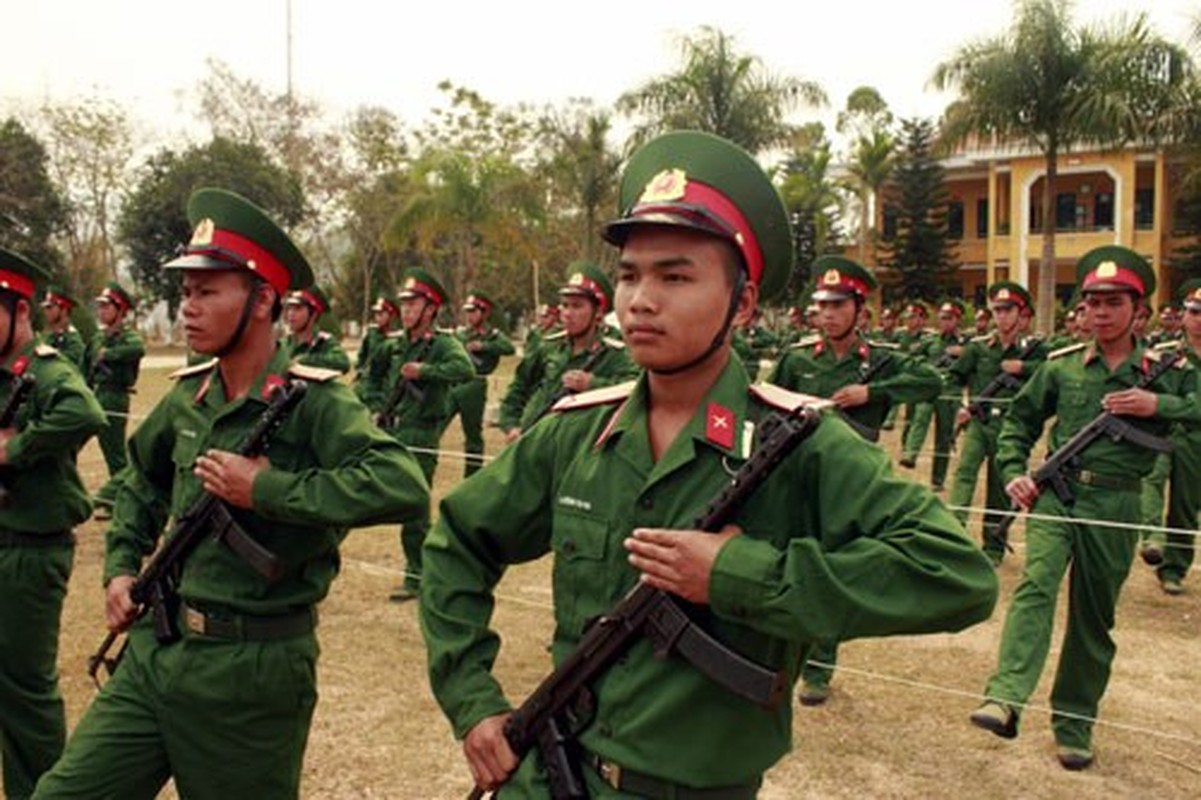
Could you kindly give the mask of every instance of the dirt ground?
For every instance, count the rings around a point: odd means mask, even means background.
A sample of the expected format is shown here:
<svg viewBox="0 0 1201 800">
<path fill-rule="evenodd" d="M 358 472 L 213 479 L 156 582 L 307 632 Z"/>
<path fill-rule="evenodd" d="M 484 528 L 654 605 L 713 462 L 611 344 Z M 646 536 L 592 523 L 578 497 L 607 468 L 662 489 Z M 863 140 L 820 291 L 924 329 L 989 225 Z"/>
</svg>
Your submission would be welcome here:
<svg viewBox="0 0 1201 800">
<path fill-rule="evenodd" d="M 1201 797 L 1201 635 L 1201 579 L 1192 577 L 1182 598 L 1164 596 L 1149 569 L 1136 562 L 1121 599 L 1116 635 L 1119 651 L 1094 740 L 1098 762 L 1086 773 L 1067 773 L 1056 764 L 1046 704 L 1063 620 L 1057 626 L 1051 658 L 1018 740 L 1005 741 L 970 726 L 967 719 L 994 664 L 1004 612 L 1022 565 L 1021 523 L 1017 524 L 1016 554 L 1001 567 L 1002 599 L 992 620 L 959 634 L 858 641 L 843 645 L 832 699 L 821 709 L 795 707 L 795 749 L 770 772 L 761 795 L 766 800 L 803 797 L 826 798 L 992 797 L 1073 798 L 1153 797 L 1163 799 Z M 320 698 L 306 756 L 302 792 L 305 798 L 462 798 L 471 787 L 459 748 L 429 691 L 415 604 L 390 605 L 386 595 L 399 582 L 400 554 L 396 527 L 355 530 L 345 541 L 343 570 L 321 610 Z M 510 571 L 500 586 L 495 624 L 505 640 L 497 670 L 512 699 L 519 701 L 549 669 L 545 645 L 551 634 L 549 563 L 545 560 Z M 71 725 L 95 695 L 84 663 L 104 635 L 100 570 L 104 544 L 101 522 L 80 527 L 75 570 L 64 614 L 60 669 Z M 448 431 L 434 487 L 437 498 L 462 477 L 461 432 L 456 421 Z M 167 387 L 165 367 L 144 369 L 131 413 L 143 415 Z M 103 460 L 94 441 L 82 452 L 79 465 L 90 487 L 97 488 L 105 479 Z M 512 363 L 505 363 L 491 387 L 490 401 L 495 402 Z M 928 452 L 910 475 L 923 480 L 929 475 Z M 499 450 L 499 431 L 487 430 L 489 453 Z M 884 434 L 884 445 L 896 454 L 896 432 Z"/>
</svg>

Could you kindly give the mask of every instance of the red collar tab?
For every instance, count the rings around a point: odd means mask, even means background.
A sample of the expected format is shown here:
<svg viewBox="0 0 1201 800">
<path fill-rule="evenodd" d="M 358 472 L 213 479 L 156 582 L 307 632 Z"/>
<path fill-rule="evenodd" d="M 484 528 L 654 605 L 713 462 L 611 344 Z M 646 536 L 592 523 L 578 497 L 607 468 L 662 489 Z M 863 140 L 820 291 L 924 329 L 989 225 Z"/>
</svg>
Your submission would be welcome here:
<svg viewBox="0 0 1201 800">
<path fill-rule="evenodd" d="M 14 360 L 10 368 L 10 372 L 15 376 L 20 376 L 24 374 L 29 366 L 30 360 L 27 356 L 21 355 Z"/>
<path fill-rule="evenodd" d="M 287 382 L 282 376 L 275 374 L 271 374 L 264 381 L 262 392 L 262 400 L 270 401 L 276 390 L 285 386 Z"/>
<path fill-rule="evenodd" d="M 229 262 L 229 254 L 235 255 L 243 263 L 235 264 L 258 274 L 272 286 L 281 297 L 286 294 L 291 282 L 291 274 L 285 265 L 268 250 L 252 240 L 233 232 L 212 227 L 212 221 L 202 220 L 198 226 L 191 243 L 185 251 L 189 254 L 202 254 Z"/>
<path fill-rule="evenodd" d="M 0 288 L 11 291 L 27 299 L 32 299 L 35 289 L 35 285 L 32 279 L 24 275 L 18 273 L 5 270 L 0 270 Z"/>
<path fill-rule="evenodd" d="M 202 402 L 207 393 L 210 389 L 213 377 L 217 370 L 213 368 L 205 377 L 201 383 L 193 399 L 193 404 L 198 405 Z"/>
<path fill-rule="evenodd" d="M 859 356 L 861 360 L 866 361 L 870 360 L 870 348 L 865 342 L 859 346 L 858 351 Z"/>
<path fill-rule="evenodd" d="M 728 450 L 733 448 L 735 437 L 735 416 L 733 411 L 715 403 L 709 403 L 707 407 L 706 420 L 706 439 Z"/>
</svg>

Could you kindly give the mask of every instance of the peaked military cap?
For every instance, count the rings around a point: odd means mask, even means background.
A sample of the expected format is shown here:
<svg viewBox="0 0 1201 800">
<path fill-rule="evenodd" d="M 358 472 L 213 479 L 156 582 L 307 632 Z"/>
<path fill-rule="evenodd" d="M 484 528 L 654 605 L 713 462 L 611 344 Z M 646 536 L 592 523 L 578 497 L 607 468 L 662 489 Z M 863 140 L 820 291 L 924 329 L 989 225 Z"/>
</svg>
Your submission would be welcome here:
<svg viewBox="0 0 1201 800">
<path fill-rule="evenodd" d="M 878 285 L 875 277 L 865 268 L 853 260 L 840 256 L 828 255 L 817 258 L 811 267 L 816 277 L 816 286 L 811 298 L 816 301 L 846 299 L 856 295 L 863 300 Z"/>
<path fill-rule="evenodd" d="M 569 265 L 567 271 L 568 275 L 566 284 L 558 290 L 561 296 L 573 295 L 586 297 L 598 305 L 603 312 L 613 308 L 613 286 L 605 272 L 591 262 L 580 260 Z"/>
<path fill-rule="evenodd" d="M 1177 291 L 1177 303 L 1191 310 L 1201 310 L 1201 279 L 1194 278 L 1185 282 Z M 1173 305 L 1165 304 L 1161 311 L 1161 317 L 1164 312 L 1174 311 Z"/>
<path fill-rule="evenodd" d="M 483 292 L 476 290 L 472 290 L 468 295 L 462 306 L 462 310 L 480 310 L 486 314 L 490 313 L 494 306 L 494 302 L 490 296 Z"/>
<path fill-rule="evenodd" d="M 127 311 L 133 309 L 136 305 L 132 296 L 118 283 L 114 281 L 109 281 L 95 299 L 98 302 L 106 302 L 115 304 L 123 311 Z"/>
<path fill-rule="evenodd" d="M 263 278 L 282 297 L 291 289 L 305 289 L 313 283 L 312 270 L 304 256 L 285 233 L 269 217 L 265 211 L 237 193 L 217 188 L 201 188 L 192 193 L 188 203 L 187 216 L 194 230 L 192 238 L 179 257 L 164 265 L 164 269 L 200 269 L 217 270 L 246 269 Z"/>
<path fill-rule="evenodd" d="M 740 251 L 749 281 L 759 285 L 761 300 L 773 297 L 784 287 L 791 271 L 793 255 L 791 228 L 786 210 L 779 194 L 762 168 L 745 150 L 720 137 L 696 131 L 676 131 L 655 138 L 634 152 L 621 179 L 618 219 L 606 225 L 601 235 L 610 243 L 620 247 L 633 228 L 643 225 L 673 226 L 697 230 L 729 241 Z"/>
<path fill-rule="evenodd" d="M 327 295 L 315 284 L 306 288 L 289 292 L 285 300 L 286 305 L 307 305 L 318 316 L 329 310 L 330 305 Z"/>
<path fill-rule="evenodd" d="M 1015 305 L 1019 307 L 1032 308 L 1033 304 L 1032 296 L 1026 288 L 1020 284 L 1012 281 L 997 281 L 988 287 L 988 296 L 990 307 L 994 307 Z"/>
<path fill-rule="evenodd" d="M 558 318 L 559 314 L 559 309 L 557 305 L 553 304 L 540 304 L 538 307 L 537 312 L 540 316 L 547 315 Z"/>
<path fill-rule="evenodd" d="M 399 309 L 394 302 L 383 295 L 377 297 L 371 308 L 373 312 L 385 311 L 394 316 L 399 316 Z"/>
<path fill-rule="evenodd" d="M 920 301 L 910 301 L 905 308 L 905 314 L 908 316 L 919 316 L 927 319 L 929 315 L 929 310 L 926 304 Z"/>
<path fill-rule="evenodd" d="M 16 252 L 0 247 L 0 289 L 12 292 L 28 300 L 32 300 L 38 285 L 46 283 L 50 277 L 46 271 Z"/>
<path fill-rule="evenodd" d="M 896 313 L 892 307 L 888 306 L 884 306 L 881 311 L 881 320 L 886 319 L 891 319 L 895 317 Z"/>
<path fill-rule="evenodd" d="M 1118 245 L 1108 245 L 1092 249 L 1083 255 L 1077 263 L 1077 283 L 1081 293 L 1121 291 L 1131 291 L 1141 298 L 1151 295 L 1156 287 L 1156 277 L 1148 261 L 1133 250 Z"/>
<path fill-rule="evenodd" d="M 939 306 L 938 310 L 940 314 L 947 313 L 953 314 L 961 318 L 966 314 L 966 306 L 960 299 L 950 298 L 943 301 Z"/>
<path fill-rule="evenodd" d="M 78 305 L 76 298 L 60 285 L 56 284 L 50 284 L 46 289 L 45 295 L 41 303 L 42 307 L 57 306 L 68 312 Z"/>
<path fill-rule="evenodd" d="M 447 293 L 438 280 L 429 272 L 419 267 L 411 267 L 404 270 L 402 288 L 398 295 L 400 299 L 414 299 L 422 297 L 439 307 L 445 304 L 447 300 Z"/>
</svg>

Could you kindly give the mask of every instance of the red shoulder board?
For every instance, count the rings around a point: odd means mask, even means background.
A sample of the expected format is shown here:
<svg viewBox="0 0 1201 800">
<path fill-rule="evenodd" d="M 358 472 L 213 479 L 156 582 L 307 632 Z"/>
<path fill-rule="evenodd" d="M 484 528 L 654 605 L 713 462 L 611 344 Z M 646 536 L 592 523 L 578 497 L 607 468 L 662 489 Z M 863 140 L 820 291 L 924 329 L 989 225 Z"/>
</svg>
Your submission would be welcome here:
<svg viewBox="0 0 1201 800">
<path fill-rule="evenodd" d="M 789 412 L 793 412 L 801 408 L 825 409 L 834 406 L 833 402 L 827 399 L 790 391 L 769 383 L 757 383 L 749 386 L 750 394 L 769 406 Z"/>
<path fill-rule="evenodd" d="M 611 404 L 625 400 L 633 390 L 636 381 L 629 382 L 565 396 L 553 405 L 551 410 L 555 412 L 561 412 Z"/>
</svg>

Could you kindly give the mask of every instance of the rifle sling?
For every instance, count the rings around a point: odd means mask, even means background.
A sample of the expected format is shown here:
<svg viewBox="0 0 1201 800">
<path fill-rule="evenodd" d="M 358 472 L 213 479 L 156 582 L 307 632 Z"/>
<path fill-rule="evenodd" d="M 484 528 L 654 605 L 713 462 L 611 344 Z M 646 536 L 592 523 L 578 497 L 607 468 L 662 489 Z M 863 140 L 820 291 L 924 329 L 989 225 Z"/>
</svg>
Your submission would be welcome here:
<svg viewBox="0 0 1201 800">
<path fill-rule="evenodd" d="M 276 580 L 282 574 L 283 568 L 277 556 L 262 546 L 237 523 L 224 503 L 218 502 L 213 505 L 211 523 L 216 539 L 223 541 L 258 573 L 269 580 Z"/>
</svg>

